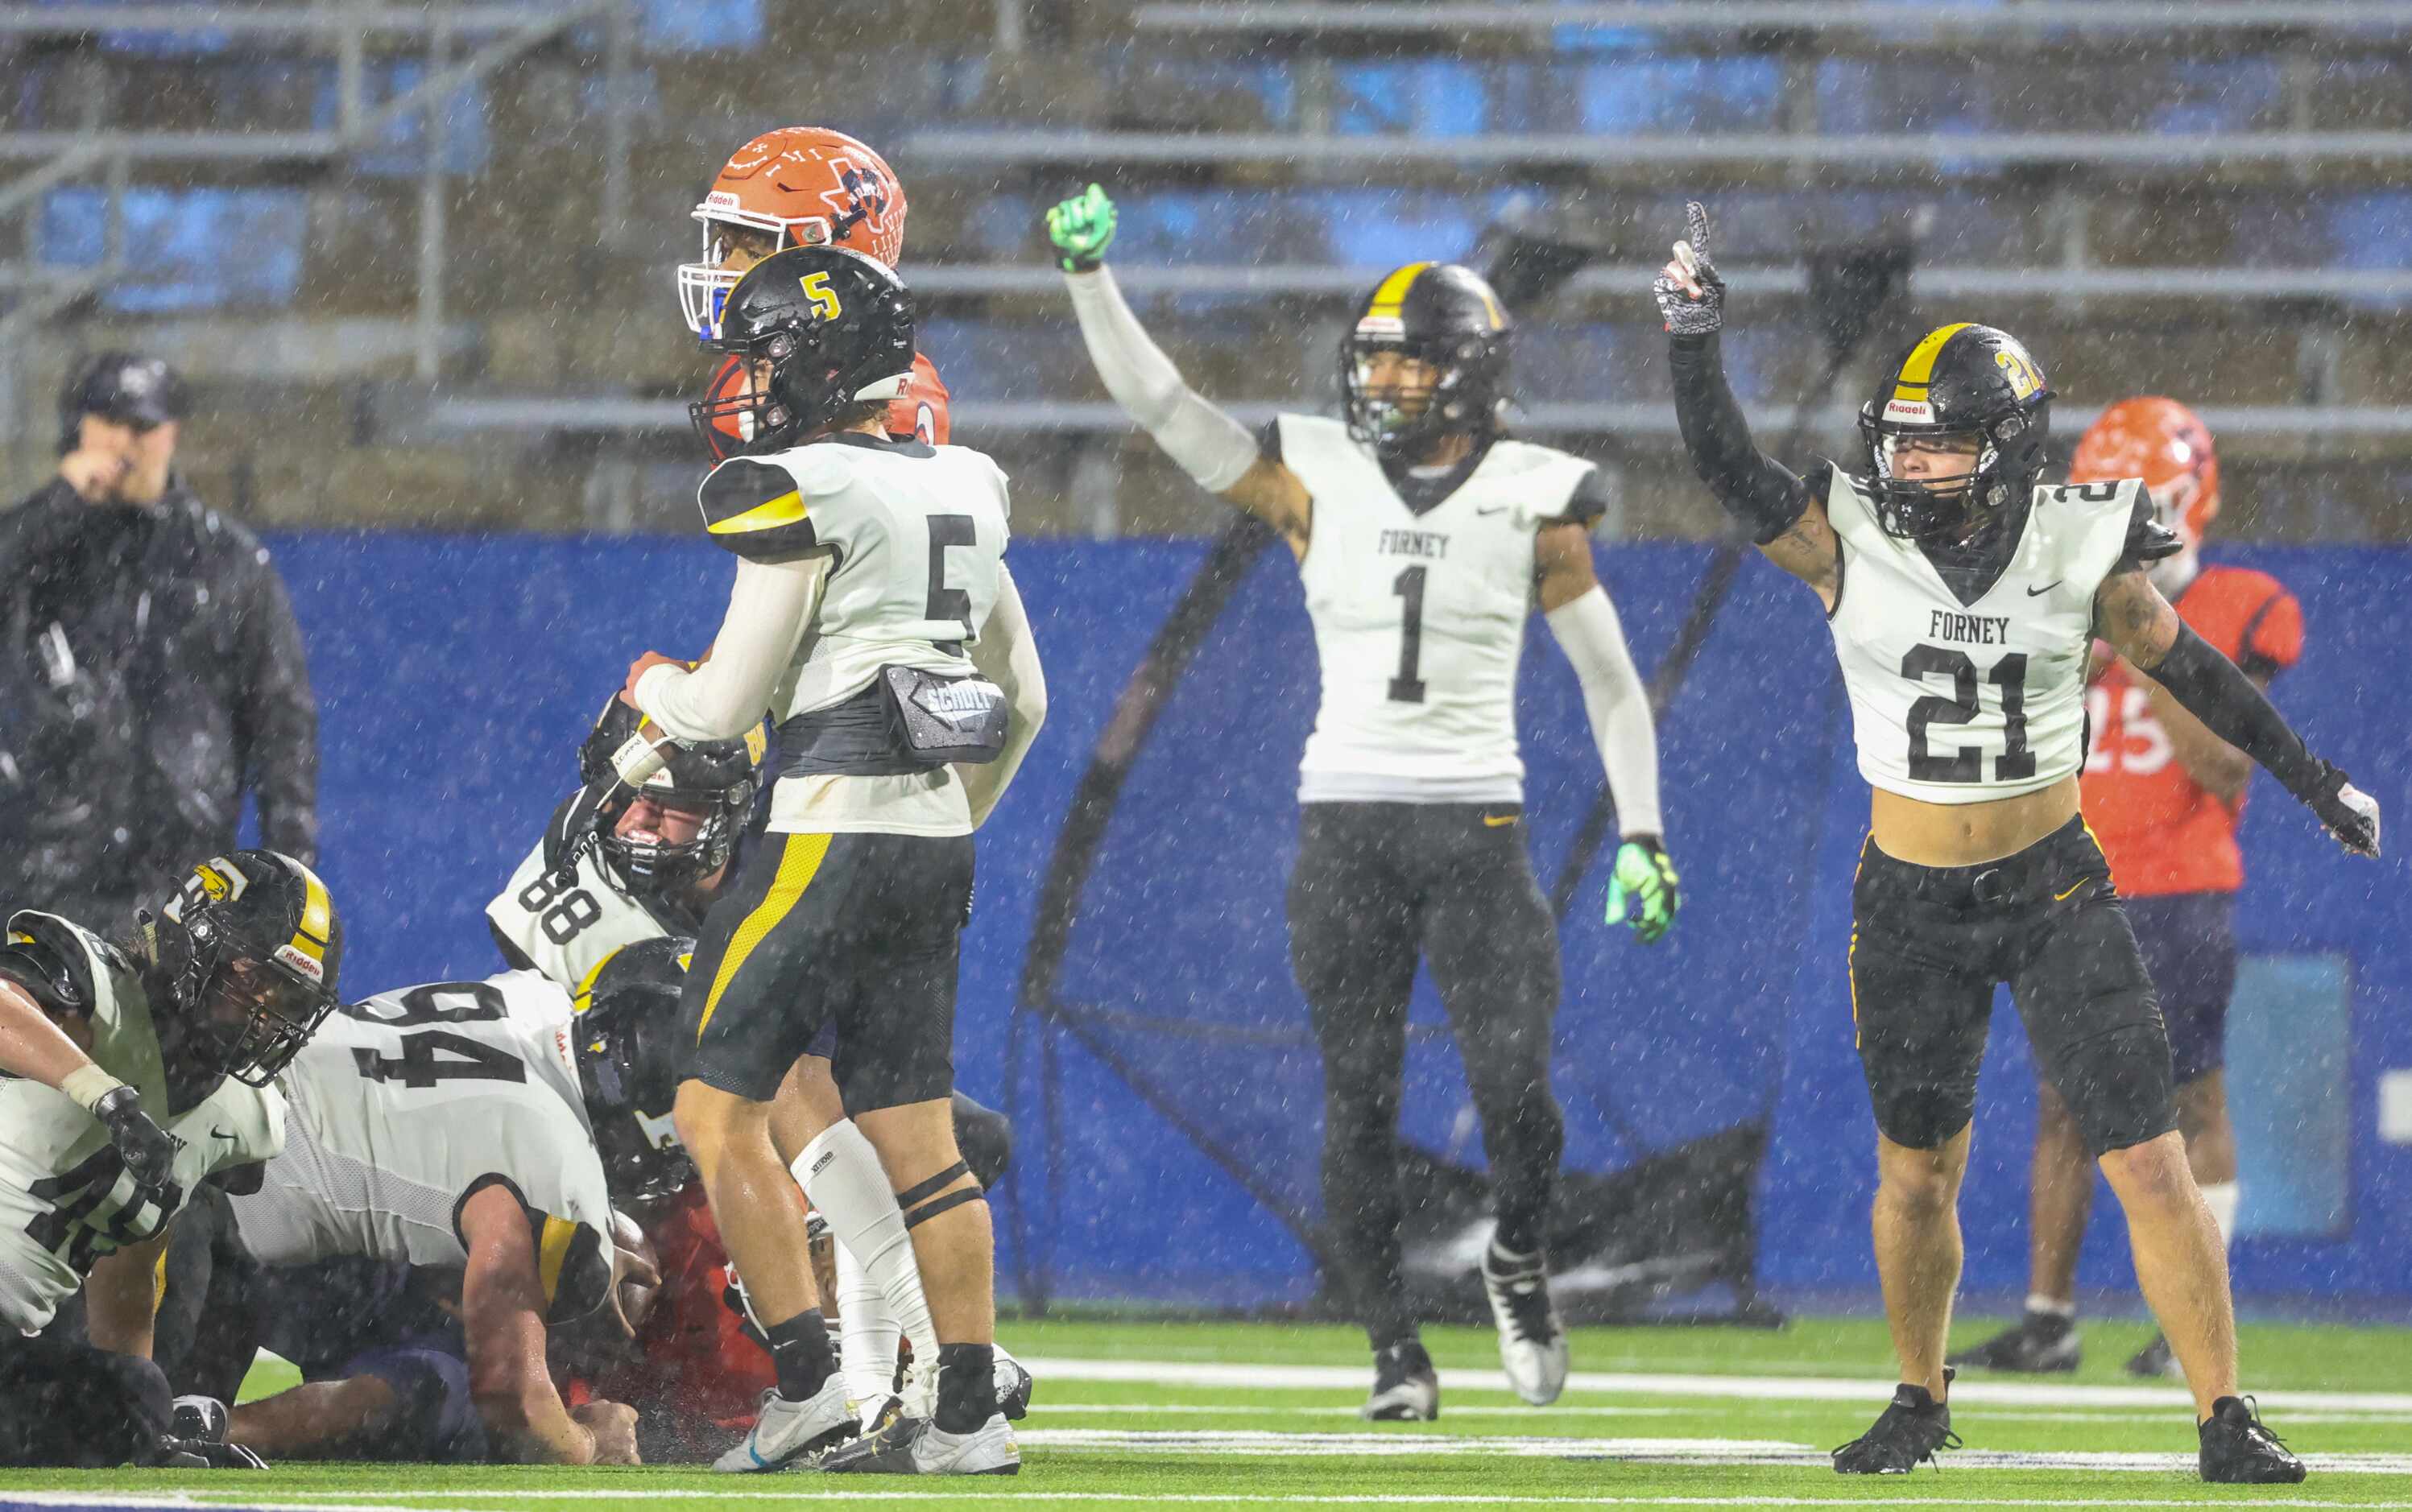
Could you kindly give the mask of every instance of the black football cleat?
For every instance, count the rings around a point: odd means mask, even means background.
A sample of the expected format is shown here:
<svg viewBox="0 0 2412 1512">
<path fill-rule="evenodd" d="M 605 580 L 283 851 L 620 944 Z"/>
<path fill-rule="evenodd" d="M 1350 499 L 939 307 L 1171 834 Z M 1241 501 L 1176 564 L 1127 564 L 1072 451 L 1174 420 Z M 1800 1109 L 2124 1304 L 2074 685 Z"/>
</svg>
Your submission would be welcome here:
<svg viewBox="0 0 2412 1512">
<path fill-rule="evenodd" d="M 2072 1316 L 2030 1311 L 2015 1325 L 1982 1343 L 1946 1358 L 1951 1366 L 2020 1373 L 2068 1373 L 2077 1370 L 2081 1358 L 2081 1336 Z"/>
<path fill-rule="evenodd" d="M 1911 1473 L 1919 1463 L 1933 1461 L 1938 1449 L 1961 1447 L 1961 1441 L 1951 1429 L 1948 1402 L 1935 1402 L 1924 1387 L 1904 1383 L 1897 1387 L 1892 1401 L 1862 1436 L 1831 1451 L 1834 1468 L 1839 1475 L 1899 1475 Z M 1945 1371 L 1947 1387 L 1956 1372 Z"/>
<path fill-rule="evenodd" d="M 1440 1410 L 1436 1372 L 1422 1343 L 1411 1339 L 1375 1353 L 1376 1380 L 1367 1402 L 1360 1409 L 1360 1416 L 1375 1421 L 1426 1421 L 1437 1418 Z"/>
<path fill-rule="evenodd" d="M 2199 1472 L 2204 1482 L 2228 1484 L 2297 1484 L 2306 1477 L 2306 1466 L 2259 1419 L 2252 1400 L 2232 1396 L 2216 1401 L 2212 1417 L 2199 1424 Z"/>
<path fill-rule="evenodd" d="M 2150 1343 L 2125 1362 L 2124 1369 L 2129 1374 L 2137 1377 L 2184 1379 L 2184 1374 L 2165 1336 L 2156 1334 Z"/>
</svg>

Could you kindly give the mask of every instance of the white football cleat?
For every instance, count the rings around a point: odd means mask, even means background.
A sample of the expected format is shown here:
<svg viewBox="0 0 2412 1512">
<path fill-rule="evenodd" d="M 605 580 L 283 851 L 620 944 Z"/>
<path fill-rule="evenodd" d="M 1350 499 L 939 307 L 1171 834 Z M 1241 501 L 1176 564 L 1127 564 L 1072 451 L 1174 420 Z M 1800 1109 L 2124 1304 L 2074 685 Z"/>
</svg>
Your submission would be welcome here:
<svg viewBox="0 0 2412 1512">
<path fill-rule="evenodd" d="M 1017 1475 L 1021 1465 L 1018 1445 L 1005 1417 L 999 1413 L 972 1433 L 955 1434 L 940 1430 L 927 1418 L 902 1418 L 876 1436 L 841 1446 L 821 1458 L 816 1468 L 833 1474 L 994 1475 Z"/>
<path fill-rule="evenodd" d="M 1502 1365 L 1517 1395 L 1526 1403 L 1538 1406 L 1554 1402 L 1563 1391 L 1569 1368 L 1569 1348 L 1566 1330 L 1548 1291 L 1546 1263 L 1540 1256 L 1507 1257 L 1494 1245 L 1487 1248 L 1480 1272 L 1498 1332 Z M 1494 1263 L 1503 1261 L 1514 1270 L 1494 1270 Z"/>
<path fill-rule="evenodd" d="M 764 1391 L 757 1423 L 744 1441 L 723 1454 L 714 1463 L 714 1470 L 726 1473 L 765 1473 L 785 1470 L 816 1451 L 855 1435 L 860 1428 L 841 1373 L 832 1373 L 820 1391 L 806 1402 L 790 1402 L 774 1388 Z"/>
<path fill-rule="evenodd" d="M 1035 1386 L 1035 1379 L 1029 1371 L 999 1345 L 994 1345 L 993 1350 L 994 1396 L 1000 1412 L 1007 1420 L 1018 1421 L 1026 1417 Z"/>
</svg>

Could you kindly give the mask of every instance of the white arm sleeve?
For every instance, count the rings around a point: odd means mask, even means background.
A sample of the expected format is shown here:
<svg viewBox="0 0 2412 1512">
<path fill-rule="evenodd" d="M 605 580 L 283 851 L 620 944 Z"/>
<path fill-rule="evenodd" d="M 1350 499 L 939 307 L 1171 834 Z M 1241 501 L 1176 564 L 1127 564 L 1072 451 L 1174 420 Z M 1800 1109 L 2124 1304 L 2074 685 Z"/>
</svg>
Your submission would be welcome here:
<svg viewBox="0 0 2412 1512">
<path fill-rule="evenodd" d="M 1110 271 L 1103 267 L 1090 272 L 1065 274 L 1087 348 L 1108 391 L 1160 445 L 1166 453 L 1205 489 L 1217 494 L 1232 487 L 1259 458 L 1257 441 L 1242 424 L 1188 388 L 1173 364 L 1148 336 L 1122 297 Z"/>
<path fill-rule="evenodd" d="M 975 829 L 983 823 L 1003 795 L 1046 717 L 1047 694 L 1037 652 L 1023 606 L 1010 574 L 999 565 L 998 597 L 969 652 L 975 667 L 1005 693 L 1011 710 L 1006 746 L 993 762 L 957 765 L 953 768 L 963 784 Z"/>
<path fill-rule="evenodd" d="M 1615 610 L 1603 587 L 1597 586 L 1547 614 L 1546 621 L 1575 670 L 1624 835 L 1664 835 L 1655 726 L 1647 692 L 1630 654 Z"/>
<path fill-rule="evenodd" d="M 694 670 L 657 665 L 640 678 L 634 692 L 639 708 L 671 737 L 692 743 L 738 737 L 763 718 L 778 681 L 788 667 L 817 609 L 830 562 L 827 552 L 776 564 L 740 559 L 728 610 L 709 659 Z"/>
</svg>

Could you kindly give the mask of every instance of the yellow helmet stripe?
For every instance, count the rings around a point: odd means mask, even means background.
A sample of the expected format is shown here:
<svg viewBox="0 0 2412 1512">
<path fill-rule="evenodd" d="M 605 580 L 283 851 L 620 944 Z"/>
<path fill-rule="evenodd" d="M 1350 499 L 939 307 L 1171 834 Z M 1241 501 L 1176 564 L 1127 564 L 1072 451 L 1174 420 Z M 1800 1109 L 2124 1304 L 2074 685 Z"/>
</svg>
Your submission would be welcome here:
<svg viewBox="0 0 2412 1512">
<path fill-rule="evenodd" d="M 1387 276 L 1377 287 L 1366 312 L 1367 316 L 1397 317 L 1405 298 L 1417 277 L 1434 265 L 1429 261 L 1419 261 L 1402 266 Z"/>
<path fill-rule="evenodd" d="M 323 883 L 309 868 L 295 863 L 305 885 L 305 901 L 298 930 L 291 943 L 294 948 L 323 963 L 326 946 L 331 934 L 331 903 Z"/>
<path fill-rule="evenodd" d="M 1934 364 L 1941 351 L 1954 334 L 1972 326 L 1974 322 L 1960 322 L 1940 327 L 1932 331 L 1914 347 L 1901 367 L 1893 398 L 1905 402 L 1924 403 Z"/>
<path fill-rule="evenodd" d="M 808 512 L 799 491 L 790 491 L 734 516 L 709 523 L 709 533 L 722 535 L 749 533 L 793 524 L 805 520 Z"/>
</svg>

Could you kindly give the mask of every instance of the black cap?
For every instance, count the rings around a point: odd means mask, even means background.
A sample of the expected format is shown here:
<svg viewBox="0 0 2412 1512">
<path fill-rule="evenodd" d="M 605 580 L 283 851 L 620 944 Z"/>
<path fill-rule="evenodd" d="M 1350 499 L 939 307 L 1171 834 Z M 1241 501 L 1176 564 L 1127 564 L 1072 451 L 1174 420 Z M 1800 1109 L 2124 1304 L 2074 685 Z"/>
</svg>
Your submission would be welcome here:
<svg viewBox="0 0 2412 1512">
<path fill-rule="evenodd" d="M 187 412 L 187 393 L 181 378 L 162 359 L 120 351 L 100 353 L 81 365 L 60 395 L 62 426 L 71 434 L 78 420 L 88 415 L 123 424 L 150 427 L 183 418 Z"/>
</svg>

